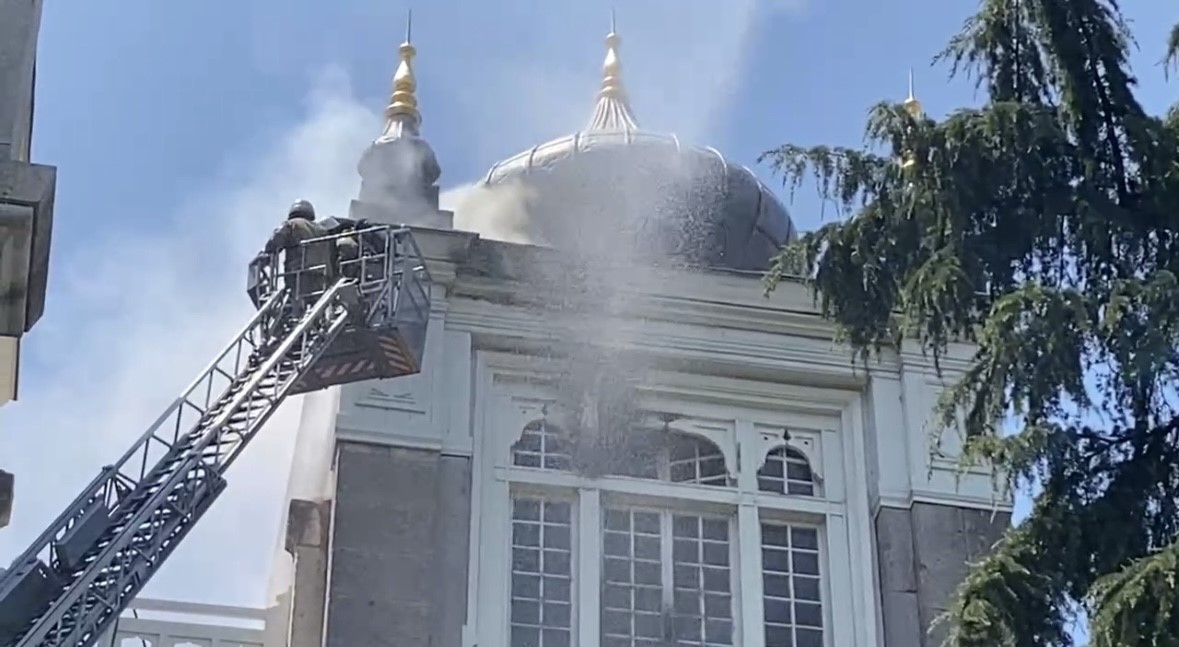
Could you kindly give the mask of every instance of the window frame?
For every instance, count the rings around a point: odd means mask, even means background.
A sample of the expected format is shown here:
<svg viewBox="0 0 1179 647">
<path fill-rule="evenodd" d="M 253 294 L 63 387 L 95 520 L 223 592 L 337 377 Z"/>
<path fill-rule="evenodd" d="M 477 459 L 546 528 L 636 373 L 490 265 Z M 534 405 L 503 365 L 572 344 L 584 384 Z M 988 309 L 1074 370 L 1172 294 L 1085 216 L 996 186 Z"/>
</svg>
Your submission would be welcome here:
<svg viewBox="0 0 1179 647">
<path fill-rule="evenodd" d="M 577 645 L 576 634 L 577 628 L 580 624 L 578 598 L 579 600 L 577 564 L 580 560 L 580 528 L 578 514 L 578 498 L 575 493 L 547 491 L 538 491 L 526 488 L 512 492 L 509 504 L 509 513 L 510 517 L 508 543 L 509 548 L 506 562 L 507 598 L 505 608 L 509 616 L 507 623 L 510 643 L 511 625 L 511 581 L 515 572 L 514 563 L 514 525 L 517 520 L 512 512 L 516 501 L 520 499 L 543 501 L 545 503 L 563 503 L 568 505 L 570 510 L 569 529 L 570 577 L 570 630 L 571 636 L 570 645 Z M 543 607 L 544 599 L 539 600 Z"/>
<path fill-rule="evenodd" d="M 618 496 L 657 504 L 690 502 L 689 510 L 707 515 L 707 509 L 726 509 L 733 518 L 731 548 L 738 555 L 734 565 L 734 645 L 764 647 L 764 611 L 762 607 L 761 524 L 763 519 L 818 527 L 819 535 L 825 646 L 874 646 L 879 624 L 865 477 L 863 467 L 863 421 L 859 394 L 818 388 L 797 397 L 778 397 L 772 402 L 733 397 L 730 383 L 726 403 L 713 398 L 693 398 L 659 385 L 652 386 L 652 409 L 729 420 L 732 447 L 720 449 L 736 453 L 737 487 L 721 487 L 623 477 L 586 478 L 576 474 L 511 466 L 511 448 L 527 424 L 542 417 L 551 396 L 538 381 L 535 367 L 521 369 L 517 356 L 506 371 L 487 360 L 499 353 L 479 352 L 477 356 L 473 426 L 474 441 L 472 539 L 466 644 L 493 647 L 509 645 L 510 556 L 496 549 L 510 550 L 510 505 L 513 490 L 535 493 L 554 490 L 574 495 L 573 528 L 597 527 L 594 534 L 575 530 L 574 599 L 581 618 L 600 618 L 601 525 L 605 499 Z M 819 452 L 801 450 L 822 480 L 816 498 L 756 492 L 756 473 L 769 450 L 760 435 L 794 424 L 809 428 Z M 597 646 L 600 640 L 598 621 L 578 622 L 575 615 L 572 644 Z M 863 519 L 850 520 L 862 510 Z"/>
<path fill-rule="evenodd" d="M 734 512 L 708 508 L 692 507 L 692 501 L 681 501 L 679 506 L 672 506 L 609 496 L 612 500 L 601 503 L 600 510 L 604 513 L 610 510 L 625 510 L 629 512 L 651 513 L 658 516 L 660 527 L 660 554 L 661 580 L 660 587 L 662 602 L 674 604 L 675 586 L 674 570 L 675 566 L 674 550 L 675 538 L 673 527 L 675 516 L 682 516 L 725 521 L 727 534 L 728 563 L 725 567 L 728 572 L 729 588 L 728 594 L 731 600 L 732 610 L 729 620 L 735 638 L 741 630 L 741 575 L 738 558 L 738 528 Z M 605 561 L 606 553 L 603 546 L 600 542 L 595 548 L 597 560 Z M 604 542 L 606 531 L 604 523 L 597 533 L 597 541 Z M 606 581 L 600 581 L 602 588 L 606 586 Z M 602 603 L 600 596 L 597 603 L 600 607 Z"/>
</svg>

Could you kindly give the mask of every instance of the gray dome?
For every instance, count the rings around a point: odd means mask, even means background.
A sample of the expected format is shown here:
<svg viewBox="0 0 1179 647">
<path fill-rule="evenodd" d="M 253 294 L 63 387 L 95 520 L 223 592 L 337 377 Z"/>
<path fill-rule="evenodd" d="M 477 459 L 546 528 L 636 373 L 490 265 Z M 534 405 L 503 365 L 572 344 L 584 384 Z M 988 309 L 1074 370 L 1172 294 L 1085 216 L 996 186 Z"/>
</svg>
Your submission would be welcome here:
<svg viewBox="0 0 1179 647">
<path fill-rule="evenodd" d="M 618 35 L 612 31 L 606 38 L 607 52 L 602 71 L 602 82 L 587 130 L 542 144 L 491 167 L 483 186 L 519 189 L 513 197 L 523 202 L 530 232 L 555 248 L 576 249 L 610 256 L 624 250 L 654 261 L 743 270 L 764 270 L 781 246 L 795 237 L 795 228 L 783 204 L 749 169 L 727 160 L 714 149 L 682 145 L 675 136 L 642 131 L 632 113 L 622 81 Z"/>
<path fill-rule="evenodd" d="M 521 186 L 532 224 L 550 244 L 560 247 L 562 238 L 573 237 L 571 241 L 581 245 L 593 234 L 621 232 L 637 244 L 639 252 L 700 266 L 763 271 L 779 248 L 796 236 L 795 228 L 783 204 L 748 168 L 728 160 L 715 149 L 683 145 L 675 136 L 638 131 L 622 97 L 600 97 L 595 116 L 587 130 L 547 142 L 492 166 L 484 181 L 485 187 Z M 607 245 L 616 246 L 620 240 L 612 235 Z"/>
</svg>

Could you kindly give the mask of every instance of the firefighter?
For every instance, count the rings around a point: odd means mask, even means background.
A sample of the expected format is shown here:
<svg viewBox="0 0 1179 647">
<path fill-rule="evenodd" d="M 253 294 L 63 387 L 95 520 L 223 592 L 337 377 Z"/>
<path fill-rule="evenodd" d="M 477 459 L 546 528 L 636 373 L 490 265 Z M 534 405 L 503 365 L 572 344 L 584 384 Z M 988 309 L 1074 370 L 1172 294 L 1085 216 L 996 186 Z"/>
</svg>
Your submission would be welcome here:
<svg viewBox="0 0 1179 647">
<path fill-rule="evenodd" d="M 266 253 L 284 252 L 284 276 L 286 284 L 294 294 L 297 302 L 319 294 L 327 287 L 329 279 L 334 276 L 333 268 L 334 262 L 331 241 L 323 241 L 306 245 L 300 245 L 305 241 L 327 235 L 324 230 L 317 222 L 314 207 L 309 201 L 300 199 L 290 206 L 287 220 L 275 230 L 264 248 Z"/>
<path fill-rule="evenodd" d="M 352 278 L 358 278 L 360 274 L 360 257 L 361 247 L 357 232 L 364 229 L 368 226 L 366 221 L 332 216 L 319 221 L 327 235 L 335 235 L 334 242 L 339 263 L 340 274 Z"/>
<path fill-rule="evenodd" d="M 340 238 L 336 242 L 338 254 L 341 265 L 341 272 L 347 276 L 354 278 L 359 277 L 359 245 L 353 236 L 348 236 Z"/>
</svg>

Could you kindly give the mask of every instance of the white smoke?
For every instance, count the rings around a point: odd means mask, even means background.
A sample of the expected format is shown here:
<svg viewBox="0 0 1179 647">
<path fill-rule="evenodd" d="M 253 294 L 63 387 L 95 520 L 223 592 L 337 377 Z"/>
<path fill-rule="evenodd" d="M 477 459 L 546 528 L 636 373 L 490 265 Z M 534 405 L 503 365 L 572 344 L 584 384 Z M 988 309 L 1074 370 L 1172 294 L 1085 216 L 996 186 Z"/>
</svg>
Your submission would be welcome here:
<svg viewBox="0 0 1179 647">
<path fill-rule="evenodd" d="M 548 241 L 540 239 L 532 226 L 533 215 L 529 208 L 529 203 L 533 193 L 531 188 L 519 183 L 507 183 L 494 186 L 475 184 L 464 185 L 445 192 L 440 196 L 441 208 L 455 211 L 454 227 L 460 230 L 476 232 L 485 238 L 507 242 L 527 244 L 543 244 Z"/>
<path fill-rule="evenodd" d="M 119 455 L 252 313 L 244 292 L 244 266 L 296 196 L 310 199 L 325 213 L 343 213 L 360 186 L 354 167 L 363 149 L 378 132 L 380 100 L 357 102 L 344 75 L 336 71 L 322 76 L 312 92 L 304 114 L 256 157 L 230 144 L 224 152 L 227 169 L 221 182 L 195 187 L 181 211 L 165 214 L 149 234 L 116 225 L 91 233 L 87 252 L 54 258 L 49 311 L 25 344 L 21 400 L 0 410 L 0 453 L 5 469 L 17 474 L 17 497 L 11 526 L 0 533 L 0 564 L 15 556 L 106 463 Z M 600 43 L 571 46 L 570 25 L 602 24 L 601 30 L 580 30 L 589 42 L 605 34 L 609 3 L 568 4 L 538 13 L 530 1 L 506 1 L 538 24 L 522 45 L 503 32 L 462 23 L 461 12 L 443 32 L 488 55 L 476 59 L 433 47 L 420 36 L 419 86 L 439 85 L 478 134 L 463 146 L 472 159 L 488 164 L 535 143 L 580 127 L 588 117 L 602 54 Z M 757 1 L 735 0 L 719 11 L 711 0 L 659 0 L 630 6 L 620 15 L 625 75 L 641 124 L 652 129 L 676 131 L 692 141 L 705 131 L 736 84 Z M 266 600 L 266 583 L 282 518 L 301 401 L 286 403 L 230 473 L 228 491 L 149 586 L 144 595 L 257 606 Z M 469 188 L 447 192 L 460 228 L 516 243 L 531 240 L 526 214 L 527 193 Z M 448 125 L 427 120 L 426 139 L 445 138 Z"/>
<path fill-rule="evenodd" d="M 324 210 L 346 204 L 356 191 L 355 160 L 373 134 L 375 115 L 352 100 L 345 76 L 337 71 L 322 75 L 311 94 L 306 115 L 248 167 L 251 171 L 219 186 L 198 187 L 183 211 L 170 215 L 165 226 L 147 235 L 125 230 L 95 232 L 88 250 L 72 257 L 55 256 L 50 311 L 26 341 L 21 400 L 0 409 L 0 452 L 6 469 L 17 474 L 17 495 L 12 524 L 0 534 L 0 562 L 13 558 L 106 463 L 115 460 L 247 320 L 253 309 L 244 293 L 246 264 L 295 197 L 307 197 Z M 285 403 L 228 476 L 230 488 L 147 588 L 146 595 L 254 605 L 261 602 L 289 466 L 301 397 Z M 228 160 L 238 151 L 226 150 Z"/>
</svg>

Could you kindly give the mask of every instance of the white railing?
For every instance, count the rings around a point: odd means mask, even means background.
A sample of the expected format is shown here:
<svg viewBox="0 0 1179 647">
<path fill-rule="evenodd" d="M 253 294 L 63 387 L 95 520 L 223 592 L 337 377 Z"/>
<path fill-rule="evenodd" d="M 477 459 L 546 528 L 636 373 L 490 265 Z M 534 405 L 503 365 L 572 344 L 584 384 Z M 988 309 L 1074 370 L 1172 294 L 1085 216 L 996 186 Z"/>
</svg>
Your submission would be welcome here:
<svg viewBox="0 0 1179 647">
<path fill-rule="evenodd" d="M 96 647 L 262 647 L 266 612 L 261 609 L 139 598 L 120 617 L 117 624 L 97 643 Z"/>
</svg>

